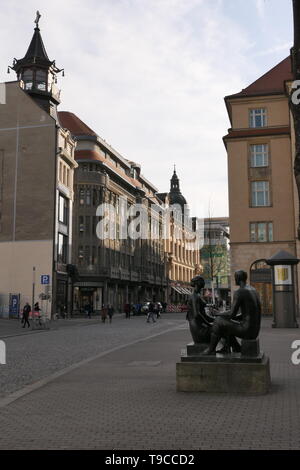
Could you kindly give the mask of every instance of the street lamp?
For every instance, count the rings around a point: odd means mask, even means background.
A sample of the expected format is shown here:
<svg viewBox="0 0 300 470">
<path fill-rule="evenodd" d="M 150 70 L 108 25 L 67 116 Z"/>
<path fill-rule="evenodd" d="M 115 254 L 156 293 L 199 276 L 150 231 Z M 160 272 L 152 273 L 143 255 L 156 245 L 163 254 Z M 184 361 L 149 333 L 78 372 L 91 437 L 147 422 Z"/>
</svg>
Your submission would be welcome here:
<svg viewBox="0 0 300 470">
<path fill-rule="evenodd" d="M 291 50 L 291 55 L 293 78 L 295 80 L 300 80 L 300 0 L 293 0 L 293 7 L 294 29 L 294 44 Z M 294 121 L 295 139 L 295 148 L 294 173 L 296 181 L 298 192 L 298 198 L 300 203 L 300 105 L 293 102 L 290 96 L 290 107 L 293 117 Z M 299 211 L 298 220 L 298 238 L 300 241 L 300 213 Z"/>
</svg>

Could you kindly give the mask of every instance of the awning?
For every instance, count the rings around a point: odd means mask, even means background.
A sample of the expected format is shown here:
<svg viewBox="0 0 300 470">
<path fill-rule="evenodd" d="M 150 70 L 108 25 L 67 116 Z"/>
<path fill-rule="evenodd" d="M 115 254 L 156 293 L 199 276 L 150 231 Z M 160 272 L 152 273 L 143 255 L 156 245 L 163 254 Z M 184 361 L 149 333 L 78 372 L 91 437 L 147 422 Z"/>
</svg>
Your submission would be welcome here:
<svg viewBox="0 0 300 470">
<path fill-rule="evenodd" d="M 171 288 L 177 292 L 177 293 L 182 294 L 181 289 L 179 287 L 171 286 Z"/>
<path fill-rule="evenodd" d="M 182 288 L 183 292 L 184 290 L 186 295 L 191 295 L 192 294 L 192 290 L 191 292 L 190 290 L 186 288 Z"/>
<path fill-rule="evenodd" d="M 176 286 L 171 286 L 175 291 L 181 295 L 189 295 L 191 294 L 191 290 L 190 292 L 187 288 Z"/>
</svg>

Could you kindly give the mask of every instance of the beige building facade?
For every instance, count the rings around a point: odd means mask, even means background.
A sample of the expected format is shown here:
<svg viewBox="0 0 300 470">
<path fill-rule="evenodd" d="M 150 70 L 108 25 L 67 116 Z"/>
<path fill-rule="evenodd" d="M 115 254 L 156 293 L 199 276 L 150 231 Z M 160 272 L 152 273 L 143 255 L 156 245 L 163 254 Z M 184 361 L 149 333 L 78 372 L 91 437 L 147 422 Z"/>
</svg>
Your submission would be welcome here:
<svg viewBox="0 0 300 470">
<path fill-rule="evenodd" d="M 171 181 L 170 192 L 158 194 L 158 197 L 164 202 L 165 206 L 169 211 L 168 230 L 168 234 L 164 241 L 164 249 L 166 254 L 167 262 L 168 291 L 167 300 L 170 303 L 185 302 L 188 296 L 192 291 L 190 284 L 191 280 L 195 275 L 200 274 L 200 250 L 196 240 L 196 230 L 200 230 L 200 227 L 195 225 L 199 222 L 194 218 L 190 218 L 186 199 L 181 193 L 179 180 L 175 169 Z M 169 210 L 173 207 L 176 210 Z"/>
<path fill-rule="evenodd" d="M 232 126 L 224 139 L 228 157 L 228 173 L 231 262 L 231 282 L 234 289 L 234 272 L 239 269 L 247 271 L 251 284 L 257 288 L 260 294 L 265 314 L 272 314 L 272 293 L 271 270 L 265 261 L 282 249 L 299 256 L 296 238 L 296 218 L 298 199 L 296 192 L 293 170 L 294 155 L 293 150 L 293 128 L 291 121 L 286 83 L 292 79 L 290 58 L 289 57 L 239 93 L 226 97 L 225 101 Z"/>
</svg>

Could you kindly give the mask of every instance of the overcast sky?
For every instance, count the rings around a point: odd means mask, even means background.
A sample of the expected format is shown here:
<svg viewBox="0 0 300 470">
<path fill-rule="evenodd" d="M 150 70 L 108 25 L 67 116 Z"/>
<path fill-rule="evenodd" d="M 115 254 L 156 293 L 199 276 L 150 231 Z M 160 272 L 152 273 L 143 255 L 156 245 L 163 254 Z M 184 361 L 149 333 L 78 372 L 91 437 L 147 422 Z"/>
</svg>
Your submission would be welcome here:
<svg viewBox="0 0 300 470">
<path fill-rule="evenodd" d="M 229 124 L 223 97 L 242 89 L 286 57 L 292 44 L 292 0 L 62 0 L 24 0 L 0 0 L 1 16 L 0 81 L 14 80 L 14 75 L 6 73 L 7 65 L 12 65 L 12 59 L 24 57 L 32 36 L 36 9 L 41 12 L 40 29 L 49 58 L 56 61 L 57 66 L 65 68 L 65 78 L 60 79 L 59 85 L 62 90 L 60 110 L 74 112 L 125 157 L 142 164 L 142 172 L 161 192 L 168 191 L 174 163 L 180 180 L 181 188 L 195 216 L 205 216 L 210 203 L 212 216 L 228 216 L 227 173 L 227 160 L 222 138 L 227 132 Z"/>
</svg>

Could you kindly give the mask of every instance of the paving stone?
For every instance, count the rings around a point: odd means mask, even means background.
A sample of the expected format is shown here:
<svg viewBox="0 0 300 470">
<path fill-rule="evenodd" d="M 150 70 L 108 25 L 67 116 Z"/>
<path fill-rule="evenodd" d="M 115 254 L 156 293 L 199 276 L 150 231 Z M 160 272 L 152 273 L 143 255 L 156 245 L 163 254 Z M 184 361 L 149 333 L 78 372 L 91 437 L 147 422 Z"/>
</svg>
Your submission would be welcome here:
<svg viewBox="0 0 300 470">
<path fill-rule="evenodd" d="M 272 384 L 271 393 L 261 396 L 249 396 L 176 392 L 176 379 L 175 364 L 179 360 L 181 348 L 190 341 L 188 329 L 176 328 L 178 321 L 170 318 L 167 325 L 160 324 L 154 332 L 161 333 L 165 330 L 172 330 L 146 340 L 138 342 L 121 350 L 117 350 L 77 368 L 14 402 L 0 409 L 0 427 L 5 430 L 0 439 L 0 449 L 99 449 L 142 450 L 255 449 L 270 449 L 288 450 L 300 448 L 300 366 L 294 366 L 291 362 L 291 344 L 296 339 L 300 339 L 299 330 L 288 330 L 272 329 L 270 322 L 264 320 L 260 339 L 261 349 L 270 357 Z M 78 358 L 78 349 L 84 349 L 87 354 L 94 354 L 97 342 L 108 349 L 116 339 L 99 333 L 99 328 L 86 327 L 73 329 L 61 336 L 57 330 L 55 340 L 44 340 L 49 350 L 42 353 L 43 362 L 56 358 L 53 365 L 57 367 L 57 353 L 52 347 L 56 346 L 60 354 L 66 354 L 69 360 Z M 146 325 L 143 318 L 132 323 L 131 332 L 125 322 L 115 323 L 119 344 L 128 342 L 128 337 L 143 339 Z M 14 344 L 17 352 L 30 347 L 30 353 L 34 350 L 32 343 L 37 338 L 32 335 L 29 343 L 29 336 L 22 339 L 23 348 Z M 145 367 L 143 363 L 157 363 L 155 367 Z M 25 363 L 24 376 L 30 375 Z M 141 362 L 133 367 L 132 362 Z M 29 367 L 37 363 L 28 362 Z"/>
</svg>

